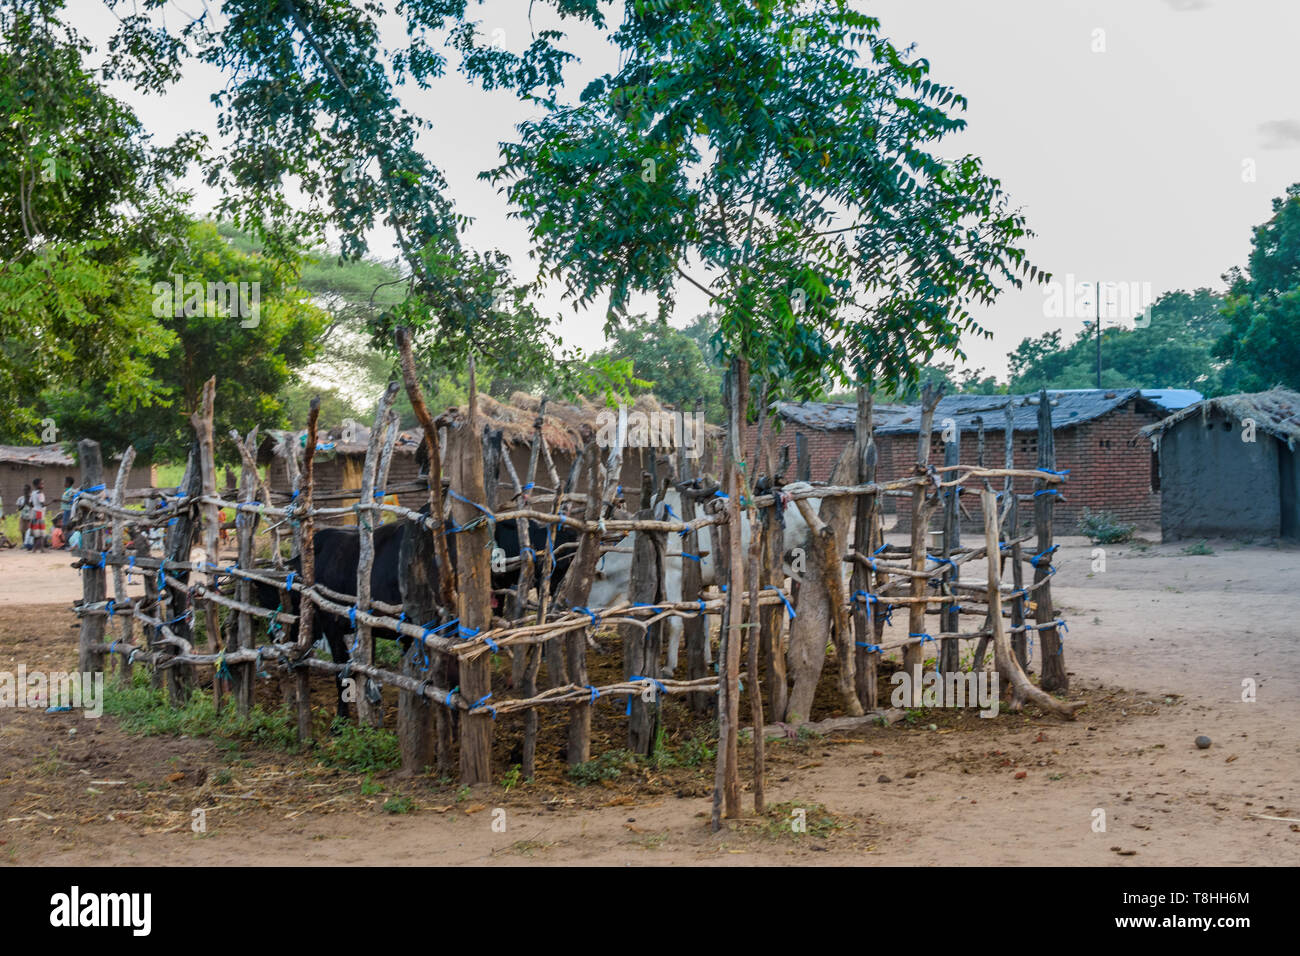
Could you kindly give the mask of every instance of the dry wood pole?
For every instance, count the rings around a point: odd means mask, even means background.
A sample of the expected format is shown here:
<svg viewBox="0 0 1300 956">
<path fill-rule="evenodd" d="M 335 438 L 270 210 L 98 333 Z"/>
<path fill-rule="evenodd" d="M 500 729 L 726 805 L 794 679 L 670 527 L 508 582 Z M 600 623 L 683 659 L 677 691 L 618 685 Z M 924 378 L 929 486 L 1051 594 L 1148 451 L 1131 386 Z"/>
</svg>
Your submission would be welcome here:
<svg viewBox="0 0 1300 956">
<path fill-rule="evenodd" d="M 1013 580 L 1011 622 L 1013 629 L 1012 648 L 1023 670 L 1027 665 L 1027 633 L 1022 629 L 1025 622 L 1025 601 L 1022 556 L 1022 547 L 1019 540 L 1019 499 L 1015 489 L 1015 477 L 1009 474 L 1005 479 L 1003 495 L 1005 499 L 1004 535 L 1011 543 L 1009 550 Z M 1005 443 L 1005 465 L 1008 470 L 1014 469 L 1014 437 L 1012 404 L 1009 400 L 1005 409 L 1006 432 Z"/>
<path fill-rule="evenodd" d="M 943 498 L 944 510 L 943 518 L 942 557 L 946 563 L 960 546 L 960 496 L 962 489 L 959 485 L 946 490 Z M 936 671 L 941 675 L 958 673 L 960 669 L 960 641 L 952 638 L 943 638 L 941 642 Z M 960 631 L 959 599 L 943 604 L 940 619 L 940 632 L 956 633 Z M 955 466 L 960 464 L 960 443 L 961 433 L 954 420 L 950 439 L 945 441 L 944 466 Z M 960 577 L 959 569 L 955 565 L 945 564 L 946 571 L 941 580 L 944 595 L 952 595 Z"/>
<path fill-rule="evenodd" d="M 911 502 L 911 569 L 915 572 L 924 572 L 927 562 L 927 531 L 931 507 L 927 500 L 929 483 L 918 483 L 913 490 Z M 918 431 L 916 474 L 922 476 L 928 475 L 932 425 L 935 410 L 943 394 L 943 386 L 926 383 L 921 392 L 921 420 Z M 924 642 L 906 645 L 903 654 L 903 669 L 911 677 L 912 707 L 922 707 L 922 686 L 919 677 L 924 658 Z M 908 630 L 909 637 L 925 634 L 925 604 L 915 600 L 925 595 L 928 580 L 922 576 L 911 576 L 910 595 L 915 601 L 909 607 Z"/>
<path fill-rule="evenodd" d="M 688 680 L 697 680 L 708 676 L 706 649 L 709 636 L 707 615 L 700 614 L 682 619 L 682 629 L 686 652 Z M 682 520 L 689 523 L 697 517 L 697 502 L 695 496 L 689 492 L 685 485 L 700 477 L 697 471 L 698 461 L 688 455 L 687 443 L 683 442 L 679 452 L 678 473 L 684 489 L 681 498 Z M 683 559 L 681 574 L 683 602 L 699 600 L 702 583 L 702 571 L 699 561 Z M 701 692 L 688 695 L 689 706 L 694 714 L 701 715 L 707 713 L 710 705 L 710 696 Z M 692 530 L 681 537 L 681 550 L 687 554 L 700 555 L 700 537 L 698 531 Z M 698 398 L 695 405 L 697 415 L 703 403 Z"/>
<path fill-rule="evenodd" d="M 382 494 L 380 467 L 390 429 L 391 406 L 399 387 L 396 382 L 390 382 L 378 403 L 362 470 L 360 499 L 356 507 L 358 526 L 358 561 L 355 605 L 358 611 L 369 610 L 371 597 L 371 577 L 374 559 L 374 536 L 376 512 L 369 508 L 374 503 L 377 486 Z M 358 718 L 362 726 L 381 727 L 383 722 L 382 699 L 378 687 L 368 675 L 364 680 L 363 692 L 357 695 Z M 361 618 L 355 628 L 356 638 L 351 657 L 355 663 L 370 666 L 374 660 L 373 628 Z"/>
<path fill-rule="evenodd" d="M 428 409 L 416 372 L 410 333 L 407 328 L 398 328 L 396 335 L 403 380 L 411 405 L 424 433 L 429 464 L 428 485 L 429 514 L 433 519 L 431 530 L 434 564 L 437 571 L 436 600 L 444 624 L 459 606 L 458 587 L 443 523 L 439 518 L 444 514 L 442 491 L 443 470 L 440 433 Z M 452 773 L 452 715 L 446 707 L 438 707 L 434 716 L 437 739 L 437 763 L 440 776 Z M 447 654 L 433 652 L 430 668 L 432 682 L 443 688 L 450 688 L 452 662 Z M 422 755 L 413 744 L 409 757 L 413 765 Z"/>
<path fill-rule="evenodd" d="M 602 484 L 599 450 L 594 429 L 584 423 L 580 430 L 584 445 L 584 452 L 581 459 L 587 482 L 587 493 L 585 517 L 589 530 L 581 537 L 578 551 L 571 564 L 563 584 L 563 603 L 569 608 L 586 606 L 600 553 L 600 531 L 597 525 L 600 517 Z M 595 695 L 594 688 L 592 699 L 574 704 L 571 708 L 567 747 L 567 759 L 570 766 L 590 760 L 590 735 L 592 711 Z M 569 681 L 581 687 L 589 686 L 587 662 L 587 627 L 568 633 L 565 637 L 565 656 Z"/>
<path fill-rule="evenodd" d="M 999 562 L 991 557 L 998 552 L 999 534 L 996 498 L 992 491 L 984 490 L 981 494 L 981 505 L 984 518 L 986 547 L 990 556 L 988 562 L 988 591 L 990 622 L 993 633 L 996 668 L 1002 679 L 1009 680 L 1012 686 L 1012 711 L 1020 710 L 1020 701 L 1029 701 L 1056 716 L 1073 720 L 1075 711 L 1083 706 L 1083 702 L 1061 702 L 1031 683 L 1014 655 L 1002 623 Z"/>
<path fill-rule="evenodd" d="M 258 483 L 255 460 L 258 428 L 254 427 L 249 433 L 246 440 L 241 443 L 237 432 L 232 431 L 231 437 L 240 451 L 242 464 L 239 482 L 239 500 L 241 507 L 236 513 L 236 534 L 238 550 L 238 568 L 251 568 L 254 562 L 254 537 L 258 515 L 254 507 Z M 247 716 L 252 708 L 255 695 L 256 663 L 238 664 L 234 669 L 236 706 L 240 716 Z M 234 651 L 254 648 L 253 615 L 242 611 L 236 613 Z M 235 600 L 248 605 L 252 600 L 252 582 L 241 575 L 235 580 Z"/>
<path fill-rule="evenodd" d="M 554 688 L 566 685 L 573 679 L 568 667 L 565 641 L 554 640 L 545 642 L 542 651 L 547 670 L 549 688 Z M 539 596 L 539 622 L 544 621 L 549 609 L 549 583 L 555 569 L 555 556 L 553 552 L 556 528 L 552 526 L 548 530 L 547 547 L 543 555 L 543 568 L 542 579 L 544 586 Z M 585 455 L 577 455 L 574 459 L 564 485 L 563 493 L 556 496 L 553 506 L 553 513 L 559 514 L 566 498 L 574 492 L 585 462 Z M 567 588 L 569 581 L 575 573 L 574 566 L 572 561 L 561 587 Z M 577 602 L 579 606 L 585 605 L 586 597 L 585 591 L 583 598 Z"/>
<path fill-rule="evenodd" d="M 666 548 L 666 532 L 639 531 L 634 533 L 633 556 L 628 598 L 631 602 L 657 605 L 665 601 L 664 571 Z M 643 678 L 658 679 L 662 629 L 662 621 L 656 621 L 643 626 L 628 624 L 619 625 L 624 653 L 624 675 L 630 681 Z M 643 694 L 629 696 L 628 747 L 634 753 L 647 755 L 651 753 L 661 715 L 661 700 L 653 685 Z M 652 507 L 650 495 L 642 495 L 645 506 L 635 515 L 639 518 L 665 520 L 663 505 Z"/>
<path fill-rule="evenodd" d="M 1039 627 L 1042 660 L 1040 686 L 1048 692 L 1068 692 L 1069 680 L 1064 661 L 1062 641 L 1054 623 L 1056 619 L 1051 592 L 1051 556 L 1055 549 L 1053 542 L 1053 526 L 1055 499 L 1060 491 L 1039 479 L 1035 492 L 1035 515 L 1038 553 L 1034 561 L 1034 583 L 1038 586 L 1035 596 L 1035 620 Z M 1050 472 L 1055 469 L 1054 435 L 1052 426 L 1051 403 L 1044 388 L 1039 394 L 1038 415 L 1038 469 Z"/>
<path fill-rule="evenodd" d="M 855 561 L 851 577 L 855 654 L 855 680 L 858 699 L 865 710 L 873 710 L 877 705 L 877 670 L 880 653 L 870 649 L 879 643 L 874 638 L 870 572 L 866 565 Z M 856 479 L 860 485 L 876 481 L 877 449 L 874 442 L 872 417 L 873 397 L 870 387 L 861 384 L 857 390 L 857 409 L 854 450 L 857 467 Z M 854 498 L 854 552 L 870 556 L 877 546 L 875 534 L 879 499 L 879 495 L 859 495 Z"/>
<path fill-rule="evenodd" d="M 215 460 L 215 436 L 213 427 L 216 381 L 215 376 L 204 383 L 199 409 L 191 415 L 191 424 L 195 431 L 199 456 L 202 495 L 206 498 L 215 499 L 218 495 Z M 219 507 L 212 499 L 200 504 L 204 536 L 203 545 L 206 562 L 209 566 L 208 585 L 211 590 L 217 590 L 219 583 Z M 209 647 L 218 650 L 221 645 L 221 638 L 218 606 L 212 602 L 204 602 L 205 636 Z M 222 708 L 224 664 L 213 677 L 213 707 L 219 714 Z"/>
<path fill-rule="evenodd" d="M 302 580 L 305 587 L 314 587 L 314 522 L 312 501 L 317 430 L 320 403 L 319 396 L 314 396 L 310 402 L 302 472 L 295 480 L 294 490 L 302 518 L 296 529 L 295 535 L 298 539 Z M 305 745 L 314 739 L 310 703 L 310 675 L 305 665 L 314 641 L 314 618 L 316 611 L 315 602 L 303 599 L 299 604 L 298 637 L 294 660 L 296 728 L 299 743 Z"/>
<path fill-rule="evenodd" d="M 531 538 L 530 520 L 521 516 L 517 521 L 517 531 L 520 542 L 519 580 L 511 607 L 511 620 L 523 620 L 528 610 L 528 596 L 536 578 L 535 545 Z M 521 485 L 509 455 L 504 457 L 515 488 L 518 506 L 527 509 L 531 490 L 534 486 L 543 439 L 542 432 L 547 399 L 543 396 L 534 422 L 525 484 Z M 541 646 L 529 645 L 515 651 L 512 661 L 512 675 L 514 686 L 518 687 L 525 698 L 531 698 L 537 694 L 537 681 L 541 660 Z M 536 759 L 536 743 L 539 721 L 537 710 L 531 708 L 524 714 L 524 732 L 520 768 L 524 780 L 535 777 Z M 542 580 L 540 591 L 548 589 L 548 581 Z M 542 596 L 538 593 L 538 603 L 540 609 Z"/>
<path fill-rule="evenodd" d="M 122 455 L 110 503 L 117 509 L 123 506 L 127 480 L 136 454 L 133 446 L 128 446 Z M 115 564 L 113 573 L 114 583 L 114 604 L 130 609 L 130 599 L 127 592 L 126 569 L 120 564 Z M 127 548 L 124 518 L 116 515 L 111 524 L 111 533 L 108 551 L 116 555 L 124 554 Z M 132 643 L 134 616 L 129 610 L 120 617 L 120 642 L 126 646 Z M 131 666 L 129 653 L 120 658 L 118 670 L 121 682 L 129 687 Z"/>
<path fill-rule="evenodd" d="M 192 604 L 188 593 L 183 589 L 177 589 L 167 586 L 164 568 L 167 562 L 188 562 L 195 532 L 196 507 L 192 504 L 202 492 L 202 478 L 197 441 L 191 448 L 178 494 L 188 504 L 169 522 L 164 544 L 163 563 L 158 572 L 159 595 L 159 621 L 163 621 L 180 640 L 191 641 Z M 168 665 L 164 660 L 154 672 L 165 669 L 169 698 L 173 705 L 182 704 L 190 693 L 194 670 L 190 664 Z M 176 648 L 168 644 L 164 649 L 164 658 L 176 655 Z M 177 575 L 177 579 L 188 585 L 190 573 L 182 571 Z M 159 639 L 163 636 L 160 629 L 156 635 Z"/>
<path fill-rule="evenodd" d="M 747 514 L 751 535 L 746 578 L 749 600 L 745 621 L 747 654 L 746 665 L 750 685 L 749 692 L 751 726 L 755 728 L 752 739 L 753 753 L 753 802 L 755 813 L 763 813 L 765 801 L 765 736 L 761 729 L 765 726 L 760 670 L 762 631 L 759 581 L 764 580 L 764 542 L 758 512 L 754 505 L 755 489 L 752 482 L 743 482 L 747 492 Z M 767 387 L 765 383 L 758 405 L 759 415 L 756 427 L 755 455 L 749 474 L 754 477 L 761 473 L 771 476 L 770 442 L 766 441 Z M 774 511 L 780 502 L 775 502 L 764 511 Z"/>
<path fill-rule="evenodd" d="M 105 618 L 99 615 L 83 615 L 80 622 L 79 639 L 78 670 L 83 673 L 101 672 L 104 666 L 103 653 L 95 650 L 95 646 L 102 644 L 106 625 Z M 104 476 L 100 446 L 97 442 L 82 439 L 78 446 L 81 469 L 81 488 L 86 489 L 102 489 Z M 92 604 L 106 600 L 106 574 L 102 566 L 82 562 L 83 604 Z M 83 548 L 92 551 L 103 551 L 103 533 L 96 520 L 91 525 L 91 530 L 83 533 Z"/>
<path fill-rule="evenodd" d="M 778 720 L 785 713 L 789 689 L 784 638 L 788 612 L 783 604 L 761 606 L 759 613 L 759 639 L 761 643 L 761 665 L 767 677 L 767 710 Z M 784 524 L 779 511 L 781 505 L 779 501 L 770 507 L 761 510 L 762 555 L 759 581 L 764 589 L 780 589 L 784 587 Z M 764 437 L 765 472 L 774 476 L 772 465 L 773 432 L 769 428 Z"/>
<path fill-rule="evenodd" d="M 485 499 L 483 449 L 479 418 L 475 363 L 472 353 L 468 360 L 469 385 L 468 414 L 465 423 L 452 433 L 453 459 L 452 518 L 459 531 L 456 535 L 459 609 L 459 633 L 463 636 L 473 636 L 491 627 L 490 549 L 492 541 L 491 525 L 481 510 Z M 492 716 L 487 713 L 465 716 L 461 722 L 460 780 L 465 786 L 491 782 Z M 461 696 L 473 706 L 485 701 L 491 694 L 490 659 L 486 655 L 470 660 L 461 660 L 459 668 Z"/>
<path fill-rule="evenodd" d="M 719 737 L 711 818 L 712 830 L 720 830 L 722 813 L 731 819 L 741 814 L 738 754 L 739 684 L 740 655 L 743 626 L 745 580 L 741 533 L 741 508 L 744 486 L 738 465 L 744 450 L 745 418 L 748 401 L 748 362 L 736 356 L 732 361 L 726 384 L 728 425 L 723 467 L 727 512 L 726 584 L 727 588 L 725 624 L 721 631 L 718 698 Z"/>
</svg>

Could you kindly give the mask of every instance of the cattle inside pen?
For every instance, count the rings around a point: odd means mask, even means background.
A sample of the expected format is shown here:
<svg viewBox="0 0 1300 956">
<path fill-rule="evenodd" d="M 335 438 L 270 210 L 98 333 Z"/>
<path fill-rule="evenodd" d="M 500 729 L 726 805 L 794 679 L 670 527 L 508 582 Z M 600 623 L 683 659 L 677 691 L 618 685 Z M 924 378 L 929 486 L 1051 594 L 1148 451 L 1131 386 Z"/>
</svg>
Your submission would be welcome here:
<svg viewBox="0 0 1300 956">
<path fill-rule="evenodd" d="M 81 554 L 85 597 L 79 609 L 84 659 L 102 668 L 105 654 L 120 655 L 126 672 L 137 659 L 156 667 L 159 674 L 208 665 L 233 686 L 241 710 L 251 706 L 251 682 L 273 660 L 290 679 L 285 701 L 296 701 L 299 739 L 311 740 L 308 672 L 365 678 L 368 694 L 357 698 L 360 720 L 379 727 L 378 685 L 399 691 L 398 734 L 404 767 L 431 766 L 431 715 L 436 716 L 439 771 L 450 770 L 449 752 L 460 750 L 462 782 L 488 780 L 494 720 L 509 714 L 524 715 L 523 772 L 535 767 L 538 708 L 561 706 L 570 712 L 566 757 L 571 764 L 590 760 L 592 710 L 602 698 L 627 699 L 628 750 L 649 754 L 659 725 L 663 695 L 690 695 L 691 708 L 717 694 L 720 720 L 719 762 L 727 737 L 733 771 L 737 721 L 737 685 L 744 671 L 752 705 L 757 691 L 771 697 L 771 718 L 802 723 L 824 670 L 835 675 L 839 708 L 852 716 L 876 712 L 876 664 L 883 652 L 900 649 L 907 667 L 921 663 L 923 644 L 980 640 L 975 666 L 983 668 L 985 646 L 1013 687 L 1012 710 L 1028 700 L 1053 714 L 1070 719 L 1079 703 L 1063 703 L 1029 683 L 1007 642 L 1009 635 L 1039 634 L 1047 663 L 1063 667 L 1049 584 L 1052 500 L 1065 476 L 1052 468 L 1050 442 L 1040 449 L 1040 468 L 935 467 L 919 455 L 916 470 L 892 480 L 877 480 L 866 455 L 847 459 L 836 485 L 747 489 L 733 472 L 728 496 L 683 484 L 631 518 L 614 512 L 619 449 L 609 449 L 607 464 L 590 429 L 564 489 L 550 495 L 551 511 L 539 510 L 523 490 L 533 486 L 532 464 L 523 479 L 511 474 L 516 494 L 503 506 L 483 490 L 498 477 L 485 467 L 490 435 L 481 441 L 472 417 L 452 435 L 445 471 L 457 546 L 455 590 L 431 601 L 428 579 L 411 582 L 420 599 L 403 601 L 402 575 L 429 564 L 401 556 L 411 522 L 430 530 L 435 554 L 447 529 L 422 513 L 384 502 L 385 473 L 396 430 L 390 387 L 377 414 L 357 505 L 321 507 L 311 504 L 311 439 L 304 449 L 303 493 L 284 508 L 271 505 L 246 443 L 245 466 L 237 503 L 219 495 L 212 475 L 211 429 L 196 421 L 202 455 L 194 454 L 184 483 L 187 496 L 146 514 L 124 508 L 121 474 L 110 495 L 95 466 L 85 470 L 79 508 L 95 517 Z M 1039 541 L 1032 559 L 990 510 L 984 545 L 930 553 L 923 533 L 931 515 L 962 484 L 1005 478 L 1008 502 L 1033 501 Z M 241 521 L 238 564 L 182 561 L 201 526 L 206 549 L 215 549 L 219 509 L 283 519 L 267 529 L 275 543 L 286 521 L 307 541 L 314 521 L 357 514 L 356 529 L 320 529 L 308 554 L 321 562 L 294 581 L 293 572 L 258 570 L 253 554 L 254 521 Z M 296 624 L 298 617 L 251 603 L 256 589 L 281 609 L 281 593 L 293 595 L 302 615 L 358 626 L 350 654 L 346 637 L 336 631 L 328 663 L 307 653 L 313 642 L 278 638 L 259 646 L 252 620 L 269 618 Z M 805 567 L 798 595 L 787 594 L 781 554 L 769 546 L 750 549 L 746 511 L 785 512 L 789 547 L 805 547 Z M 623 679 L 595 687 L 588 678 L 588 650 L 600 625 L 614 625 L 624 648 Z M 436 657 L 426 677 L 411 669 L 412 655 L 404 655 L 401 673 L 376 665 L 368 636 L 376 629 L 416 643 Z M 888 493 L 911 497 L 915 514 L 911 548 L 883 544 L 879 500 Z M 540 608 L 529 611 L 524 587 L 517 588 L 507 619 L 490 613 L 495 590 L 532 565 L 534 586 L 542 583 L 549 557 L 560 559 L 546 587 L 537 587 Z M 654 676 L 671 621 L 689 619 L 687 680 Z M 170 526 L 165 557 L 126 555 L 122 533 L 127 522 Z M 217 606 L 231 608 L 226 645 L 199 652 L 190 641 L 191 601 L 205 607 L 209 640 L 218 632 Z M 158 571 L 146 598 L 128 598 L 118 582 L 126 566 Z M 959 564 L 992 554 L 987 587 L 957 582 Z M 699 550 L 700 576 L 689 558 L 664 559 L 690 536 L 711 532 L 711 548 Z M 907 637 L 882 638 L 887 606 L 909 607 Z M 999 564 L 1034 566 L 1034 583 L 1002 587 Z M 488 654 L 511 653 L 524 678 L 495 679 Z M 710 618 L 721 616 L 717 671 L 706 669 Z M 606 581 L 595 577 L 606 540 L 621 534 L 629 543 L 606 555 Z M 434 503 L 444 485 L 436 455 L 427 485 Z M 984 613 L 984 625 L 961 633 L 956 615 Z M 427 444 L 436 452 L 443 441 L 429 416 L 423 418 Z M 122 638 L 104 642 L 107 620 L 118 609 Z M 486 552 L 514 551 L 519 558 L 503 567 Z M 458 744 L 443 733 L 451 713 L 461 729 Z M 131 626 L 143 622 L 150 647 L 137 646 Z M 1015 494 L 1015 478 L 1034 481 L 1034 495 Z M 117 597 L 108 601 L 104 569 L 111 564 Z M 517 522 L 527 522 L 529 548 L 518 547 Z M 742 668 L 737 650 L 748 637 L 750 662 Z M 851 597 L 844 584 L 843 564 L 854 567 Z M 536 686 L 544 650 L 548 687 Z M 459 681 L 437 662 L 454 657 Z M 617 578 L 626 563 L 631 583 L 623 592 Z M 1011 628 L 1002 626 L 1003 599 L 1011 608 Z M 870 680 L 857 681 L 855 667 L 865 663 Z M 1050 409 L 1044 401 L 1040 419 L 1050 429 Z M 932 635 L 925 616 L 942 616 Z M 223 693 L 221 679 L 212 683 L 214 699 Z"/>
</svg>

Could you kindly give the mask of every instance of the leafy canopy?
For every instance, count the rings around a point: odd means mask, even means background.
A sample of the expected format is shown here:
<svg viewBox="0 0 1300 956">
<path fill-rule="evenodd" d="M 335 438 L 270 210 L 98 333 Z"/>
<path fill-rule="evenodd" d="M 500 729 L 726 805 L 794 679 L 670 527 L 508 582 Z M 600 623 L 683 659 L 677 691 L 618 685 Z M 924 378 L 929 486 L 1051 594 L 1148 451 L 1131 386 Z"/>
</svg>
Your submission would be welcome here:
<svg viewBox="0 0 1300 956">
<path fill-rule="evenodd" d="M 561 280 L 567 296 L 584 305 L 608 293 L 611 329 L 637 292 L 657 295 L 663 317 L 672 307 L 679 280 L 704 290 L 718 316 L 722 357 L 744 355 L 775 397 L 808 398 L 832 381 L 910 381 L 936 351 L 957 353 L 962 332 L 980 332 L 969 307 L 991 301 L 1003 287 L 1039 277 L 1018 244 L 1027 234 L 1022 218 L 974 156 L 943 164 L 932 150 L 944 136 L 963 128 L 964 97 L 929 78 L 929 64 L 881 37 L 879 22 L 828 0 L 798 4 L 774 0 L 727 0 L 705 5 L 632 0 L 614 37 L 623 67 L 592 82 L 573 105 L 550 104 L 543 118 L 521 124 L 519 142 L 504 145 L 505 162 L 485 175 L 502 185 L 532 229 L 544 278 Z"/>
</svg>

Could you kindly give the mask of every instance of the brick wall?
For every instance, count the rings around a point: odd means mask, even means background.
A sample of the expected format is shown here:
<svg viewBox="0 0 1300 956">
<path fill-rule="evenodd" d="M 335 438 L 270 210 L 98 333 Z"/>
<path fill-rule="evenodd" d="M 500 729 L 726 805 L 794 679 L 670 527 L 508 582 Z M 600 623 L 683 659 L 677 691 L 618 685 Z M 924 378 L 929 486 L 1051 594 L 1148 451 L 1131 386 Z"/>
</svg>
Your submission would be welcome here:
<svg viewBox="0 0 1300 956">
<path fill-rule="evenodd" d="M 1059 534 L 1073 534 L 1082 508 L 1113 513 L 1119 520 L 1150 528 L 1160 525 L 1160 493 L 1152 489 L 1152 448 L 1149 440 L 1137 434 L 1139 429 L 1160 419 L 1157 415 L 1137 411 L 1132 401 L 1102 417 L 1073 427 L 1059 428 L 1054 433 L 1057 469 L 1071 469 L 1056 508 L 1056 524 Z M 783 445 L 790 446 L 789 480 L 795 477 L 795 435 L 801 433 L 807 437 L 813 481 L 826 481 L 839 453 L 854 440 L 851 430 L 819 431 L 787 423 L 776 442 L 777 451 Z M 879 457 L 878 478 L 887 480 L 909 475 L 916 458 L 916 434 L 878 435 Z M 1037 468 L 1037 435 L 1018 431 L 1015 436 L 1014 458 L 1017 469 Z M 1001 467 L 1005 460 L 1003 433 L 990 429 L 985 432 L 985 464 L 991 467 Z M 977 464 L 978 445 L 976 432 L 961 433 L 961 463 Z M 963 522 L 964 526 L 983 528 L 977 495 L 970 491 L 962 496 L 962 503 L 973 523 Z M 942 465 L 944 451 L 938 428 L 932 436 L 931 463 Z M 1033 491 L 1032 479 L 1017 479 L 1016 492 L 1024 494 Z M 886 513 L 895 513 L 902 498 L 886 498 Z M 901 508 L 899 530 L 907 529 L 907 506 Z M 1022 502 L 1021 515 L 1032 519 L 1032 507 Z"/>
</svg>

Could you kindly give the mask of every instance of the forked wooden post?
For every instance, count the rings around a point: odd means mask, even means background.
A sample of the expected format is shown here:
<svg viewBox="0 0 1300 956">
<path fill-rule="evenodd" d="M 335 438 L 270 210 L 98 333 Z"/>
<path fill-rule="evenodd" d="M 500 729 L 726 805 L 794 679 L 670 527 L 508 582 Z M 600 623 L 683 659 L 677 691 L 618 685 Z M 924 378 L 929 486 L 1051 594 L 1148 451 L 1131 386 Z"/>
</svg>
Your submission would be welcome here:
<svg viewBox="0 0 1300 956">
<path fill-rule="evenodd" d="M 80 618 L 78 668 L 81 673 L 102 672 L 104 667 L 103 652 L 94 649 L 96 645 L 102 645 L 106 624 L 104 615 L 86 614 Z M 98 442 L 84 439 L 77 443 L 81 468 L 81 489 L 96 488 L 105 484 L 101 451 Z M 106 574 L 104 568 L 82 560 L 83 605 L 97 604 L 106 600 Z M 103 534 L 96 515 L 92 517 L 91 530 L 83 533 L 82 549 L 98 553 L 103 550 Z"/>
</svg>

